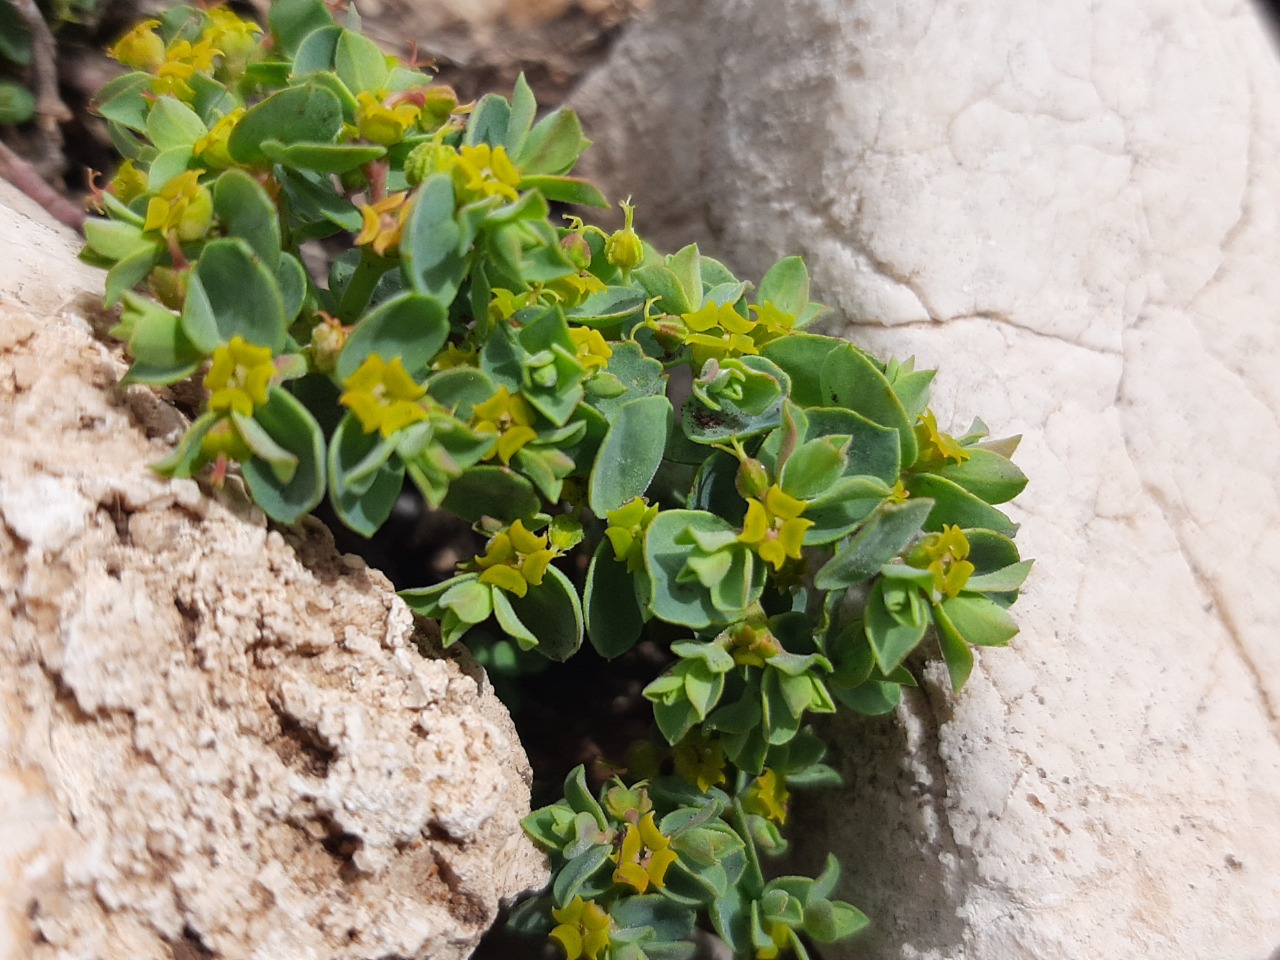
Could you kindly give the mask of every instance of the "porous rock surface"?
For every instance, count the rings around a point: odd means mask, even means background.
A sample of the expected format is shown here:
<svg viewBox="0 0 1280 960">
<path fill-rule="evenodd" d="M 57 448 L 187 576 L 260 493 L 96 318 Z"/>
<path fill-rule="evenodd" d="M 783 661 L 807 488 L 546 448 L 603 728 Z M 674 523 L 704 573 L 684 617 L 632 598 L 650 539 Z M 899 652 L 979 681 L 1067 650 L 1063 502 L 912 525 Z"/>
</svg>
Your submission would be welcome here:
<svg viewBox="0 0 1280 960">
<path fill-rule="evenodd" d="M 1030 0 L 968 4 L 866 0 L 660 0 L 575 99 L 595 147 L 589 156 L 610 195 L 635 197 L 638 229 L 656 234 L 669 250 L 692 240 L 750 276 L 787 252 L 810 258 L 816 298 L 837 308 L 827 325 L 878 352 L 942 368 L 933 392 L 940 421 L 962 429 L 978 414 L 999 434 L 1025 435 L 1017 459 L 1032 483 L 1013 506 L 1022 551 L 1038 563 L 1015 612 L 1024 629 L 1007 650 L 984 650 L 967 690 L 953 699 L 936 664 L 893 718 L 847 721 L 830 730 L 849 787 L 796 808 L 792 826 L 805 867 L 834 849 L 846 866 L 844 893 L 873 916 L 873 932 L 823 958 L 1263 960 L 1280 954 L 1280 458 L 1280 62 L 1263 9 L 1241 0 L 1102 0 L 1086 5 Z"/>
<path fill-rule="evenodd" d="M 230 486 L 216 497 L 189 480 L 166 481 L 147 470 L 184 428 L 176 410 L 147 388 L 117 386 L 124 364 L 91 333 L 103 277 L 73 260 L 74 242 L 20 213 L 24 200 L 6 189 L 0 200 L 0 805 L 0 956 L 9 960 L 188 960 L 199 957 L 287 960 L 466 957 L 494 917 L 499 900 L 546 881 L 543 859 L 522 836 L 517 821 L 528 809 L 530 771 L 508 717 L 480 672 L 416 649 L 427 642 L 382 575 L 337 552 L 319 524 L 276 530 Z"/>
</svg>

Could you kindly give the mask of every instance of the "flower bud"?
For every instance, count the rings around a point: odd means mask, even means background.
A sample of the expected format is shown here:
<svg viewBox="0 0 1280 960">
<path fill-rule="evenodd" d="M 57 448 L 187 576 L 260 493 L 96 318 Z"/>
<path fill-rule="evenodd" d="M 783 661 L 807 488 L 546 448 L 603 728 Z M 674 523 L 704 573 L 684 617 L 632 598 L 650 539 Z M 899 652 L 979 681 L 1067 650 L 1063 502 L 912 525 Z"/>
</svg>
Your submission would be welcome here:
<svg viewBox="0 0 1280 960">
<path fill-rule="evenodd" d="M 768 472 L 763 463 L 756 459 L 748 458 L 741 461 L 735 479 L 735 486 L 739 494 L 745 499 L 753 498 L 758 499 L 762 498 L 770 485 Z"/>
<path fill-rule="evenodd" d="M 620 204 L 624 212 L 625 222 L 623 228 L 613 233 L 606 239 L 605 248 L 606 258 L 610 264 L 624 270 L 630 270 L 640 265 L 644 258 L 644 250 L 642 241 L 633 228 L 634 207 L 627 200 Z"/>
</svg>

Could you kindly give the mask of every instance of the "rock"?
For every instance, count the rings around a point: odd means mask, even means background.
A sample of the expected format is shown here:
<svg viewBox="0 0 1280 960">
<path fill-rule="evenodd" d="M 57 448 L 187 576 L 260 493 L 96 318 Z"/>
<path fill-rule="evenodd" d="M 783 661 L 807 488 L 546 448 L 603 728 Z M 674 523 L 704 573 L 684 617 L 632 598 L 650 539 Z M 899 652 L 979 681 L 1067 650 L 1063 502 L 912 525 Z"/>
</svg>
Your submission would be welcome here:
<svg viewBox="0 0 1280 960">
<path fill-rule="evenodd" d="M 885 721 L 850 719 L 831 730 L 849 787 L 794 814 L 800 862 L 810 870 L 832 848 L 846 865 L 845 895 L 873 915 L 874 933 L 824 958 L 1266 958 L 1280 946 L 1280 558 L 1280 346 L 1277 212 L 1280 196 L 1280 64 L 1261 8 L 1242 1 L 1106 0 L 1084 7 L 1041 0 L 976 5 L 754 0 L 660 1 L 574 99 L 593 140 L 594 171 L 613 196 L 634 195 L 638 225 L 671 249 L 689 240 L 755 277 L 780 254 L 803 253 L 813 266 L 815 297 L 837 308 L 828 324 L 877 352 L 940 367 L 933 397 L 941 421 L 962 428 L 978 414 L 999 434 L 1024 434 L 1018 460 L 1032 482 L 1014 506 L 1023 552 L 1038 564 L 1015 611 L 1024 629 L 1008 650 L 986 650 L 966 691 L 953 699 L 931 665 L 921 692 Z"/>
<path fill-rule="evenodd" d="M 311 520 L 293 529 L 273 529 L 235 487 L 211 494 L 189 480 L 165 481 L 147 470 L 184 428 L 179 412 L 146 387 L 120 388 L 121 359 L 90 334 L 103 277 L 73 260 L 75 243 L 18 213 L 8 192 L 0 196 L 0 648 L 0 801 L 7 814 L 0 824 L 0 956 L 7 958 L 406 958 L 465 958 L 494 918 L 500 901 L 546 880 L 544 859 L 521 834 L 517 820 L 528 811 L 530 771 L 509 719 L 479 669 L 443 658 L 422 633 L 381 574 L 336 553 L 326 530 Z"/>
</svg>

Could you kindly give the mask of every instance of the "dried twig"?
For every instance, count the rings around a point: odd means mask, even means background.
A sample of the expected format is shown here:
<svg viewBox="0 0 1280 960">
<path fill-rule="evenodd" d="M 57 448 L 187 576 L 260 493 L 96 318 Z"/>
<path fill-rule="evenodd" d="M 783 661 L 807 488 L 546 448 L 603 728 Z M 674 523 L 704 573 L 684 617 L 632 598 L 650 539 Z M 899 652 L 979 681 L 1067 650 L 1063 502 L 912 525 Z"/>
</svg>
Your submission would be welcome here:
<svg viewBox="0 0 1280 960">
<path fill-rule="evenodd" d="M 41 206 L 60 222 L 79 231 L 85 219 L 85 213 L 65 198 L 39 175 L 29 163 L 16 154 L 0 140 L 0 177 L 7 180 Z"/>
<path fill-rule="evenodd" d="M 37 95 L 36 110 L 42 128 L 48 133 L 56 133 L 56 124 L 71 120 L 72 114 L 60 97 L 58 86 L 56 47 L 53 35 L 33 0 L 10 0 L 31 34 L 36 91 Z"/>
</svg>

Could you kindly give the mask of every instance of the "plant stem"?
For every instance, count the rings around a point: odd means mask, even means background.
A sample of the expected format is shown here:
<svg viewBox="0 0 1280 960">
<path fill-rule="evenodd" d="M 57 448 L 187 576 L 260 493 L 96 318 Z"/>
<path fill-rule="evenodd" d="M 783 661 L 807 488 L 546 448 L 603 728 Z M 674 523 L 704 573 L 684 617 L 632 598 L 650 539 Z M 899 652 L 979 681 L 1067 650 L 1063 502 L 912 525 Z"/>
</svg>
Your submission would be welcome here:
<svg viewBox="0 0 1280 960">
<path fill-rule="evenodd" d="M 743 839 L 747 858 L 747 877 L 748 887 L 746 891 L 749 899 L 757 899 L 763 892 L 765 881 L 757 849 L 747 823 L 746 815 L 739 798 L 735 797 L 733 801 L 733 825 Z"/>
</svg>

